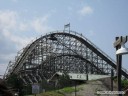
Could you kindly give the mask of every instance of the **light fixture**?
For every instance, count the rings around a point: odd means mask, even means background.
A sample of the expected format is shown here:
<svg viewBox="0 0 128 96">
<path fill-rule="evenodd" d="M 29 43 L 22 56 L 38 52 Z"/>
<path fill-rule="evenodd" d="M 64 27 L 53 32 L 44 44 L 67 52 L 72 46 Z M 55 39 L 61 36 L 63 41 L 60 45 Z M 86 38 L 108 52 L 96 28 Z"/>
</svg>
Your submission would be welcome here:
<svg viewBox="0 0 128 96">
<path fill-rule="evenodd" d="M 128 54 L 128 48 L 125 47 L 124 43 L 121 43 L 121 48 L 116 51 L 116 54 L 119 55 Z"/>
</svg>

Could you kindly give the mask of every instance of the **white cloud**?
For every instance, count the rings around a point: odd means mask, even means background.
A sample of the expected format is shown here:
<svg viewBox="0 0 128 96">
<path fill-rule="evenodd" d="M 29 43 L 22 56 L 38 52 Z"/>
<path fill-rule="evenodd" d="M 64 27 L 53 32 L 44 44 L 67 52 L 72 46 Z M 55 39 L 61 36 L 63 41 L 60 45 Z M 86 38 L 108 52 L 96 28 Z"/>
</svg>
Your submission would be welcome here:
<svg viewBox="0 0 128 96">
<path fill-rule="evenodd" d="M 31 19 L 20 17 L 20 16 L 17 12 L 8 10 L 3 10 L 5 11 L 0 11 L 0 39 L 3 44 L 9 42 L 9 44 L 6 44 L 2 47 L 6 47 L 6 49 L 2 49 L 4 50 L 0 51 L 0 67 L 1 65 L 0 69 L 0 73 L 3 74 L 9 61 L 13 59 L 12 58 L 14 59 L 14 53 L 16 56 L 16 53 L 12 52 L 10 52 L 11 49 L 8 48 L 13 48 L 12 50 L 19 50 L 26 46 L 27 46 L 28 43 L 35 38 L 32 34 L 31 31 L 32 30 L 39 33 L 38 36 L 40 33 L 40 35 L 49 31 L 50 29 L 51 31 L 51 27 L 47 26 L 48 20 L 51 14 L 50 15 L 46 15 L 41 17 L 42 16 L 38 17 L 32 17 Z M 1 51 L 6 51 L 5 52 L 9 49 L 9 53 L 7 54 L 3 54 L 5 53 Z M 30 34 L 31 35 L 26 35 L 26 34 Z M 14 47 L 9 47 L 12 46 Z M 2 64 L 5 63 L 7 64 Z"/>
<path fill-rule="evenodd" d="M 7 68 L 8 64 L 0 64 L 0 75 L 5 75 L 4 74 Z M 0 76 L 2 77 L 4 76 Z"/>
<path fill-rule="evenodd" d="M 11 34 L 11 32 L 7 30 L 6 29 L 3 33 L 4 37 L 9 39 L 9 41 L 13 42 L 13 43 L 17 50 L 18 50 L 26 46 L 27 46 L 27 45 L 30 41 L 34 39 L 34 37 L 29 36 L 31 37 L 26 37 L 13 34 Z"/>
<path fill-rule="evenodd" d="M 50 16 L 47 15 L 43 17 L 41 17 L 35 18 L 31 23 L 31 24 L 35 31 L 41 33 L 45 33 L 51 29 L 51 28 L 47 26 L 48 17 Z"/>
<path fill-rule="evenodd" d="M 4 29 L 0 32 L 2 32 L 2 34 L 5 38 L 6 40 L 6 37 L 9 39 L 11 34 L 11 32 L 9 30 L 5 29 Z M 8 38 L 8 37 L 9 37 L 9 38 Z"/>
<path fill-rule="evenodd" d="M 12 11 L 0 11 L 0 30 L 11 30 L 15 28 L 16 27 L 16 23 L 17 13 Z"/>
<path fill-rule="evenodd" d="M 10 39 L 13 43 L 14 41 L 15 46 L 17 49 L 18 50 L 26 46 L 27 46 L 28 43 L 32 40 L 33 40 L 34 37 L 29 36 L 31 37 L 23 37 L 12 35 L 10 35 Z"/>
<path fill-rule="evenodd" d="M 8 62 L 13 59 L 14 59 L 14 58 L 16 54 L 17 53 L 11 53 L 9 54 L 0 54 L 0 59 L 4 61 L 8 61 Z M 6 56 L 7 55 L 9 56 Z"/>
<path fill-rule="evenodd" d="M 19 26 L 19 30 L 23 31 L 27 31 L 29 26 L 28 24 L 24 23 L 20 23 Z"/>
<path fill-rule="evenodd" d="M 2 38 L 5 38 L 14 43 L 15 47 L 17 47 L 17 49 L 24 47 L 29 43 L 27 42 L 30 42 L 34 37 L 31 36 L 31 32 L 30 35 L 29 37 L 28 37 L 23 34 L 23 32 L 20 36 L 19 34 L 21 31 L 26 33 L 27 31 L 29 32 L 31 30 L 35 30 L 35 31 L 40 33 L 44 33 L 48 32 L 51 28 L 47 25 L 48 19 L 50 15 L 46 15 L 42 17 L 38 17 L 37 19 L 37 17 L 34 19 L 25 20 L 24 22 L 22 21 L 20 16 L 18 15 L 19 14 L 13 11 L 0 11 L 0 31 L 3 36 L 5 36 Z"/>
<path fill-rule="evenodd" d="M 84 16 L 87 15 L 92 14 L 93 13 L 93 9 L 89 6 L 85 6 L 80 10 L 77 12 Z"/>
</svg>

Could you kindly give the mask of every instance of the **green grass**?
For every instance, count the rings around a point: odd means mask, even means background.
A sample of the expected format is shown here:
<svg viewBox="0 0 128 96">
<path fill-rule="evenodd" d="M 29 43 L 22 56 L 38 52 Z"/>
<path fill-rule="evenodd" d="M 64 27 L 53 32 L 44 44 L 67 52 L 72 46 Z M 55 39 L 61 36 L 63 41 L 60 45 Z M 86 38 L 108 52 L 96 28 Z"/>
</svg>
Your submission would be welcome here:
<svg viewBox="0 0 128 96">
<path fill-rule="evenodd" d="M 37 96 L 66 96 L 64 94 L 75 92 L 75 88 L 73 87 L 65 87 L 65 88 L 53 91 L 46 92 L 38 94 L 35 95 Z M 82 88 L 76 88 L 76 91 L 82 90 Z M 25 95 L 28 96 L 36 96 L 34 95 Z"/>
<path fill-rule="evenodd" d="M 27 96 L 35 96 L 33 95 L 24 95 Z"/>
<path fill-rule="evenodd" d="M 65 96 L 63 94 L 59 93 L 56 91 L 49 91 L 51 92 L 46 92 L 34 95 L 24 95 L 27 96 Z"/>
<path fill-rule="evenodd" d="M 58 91 L 65 93 L 71 93 L 75 91 L 75 89 L 71 87 L 68 87 L 61 89 Z"/>
<path fill-rule="evenodd" d="M 36 95 L 37 96 L 64 96 L 64 95 L 59 93 L 55 91 L 49 91 L 51 92 L 47 92 Z"/>
<path fill-rule="evenodd" d="M 62 89 L 57 90 L 59 91 L 57 92 L 64 93 L 70 93 L 75 92 L 75 88 L 73 87 L 66 87 Z M 80 88 L 76 87 L 76 91 L 82 90 L 82 88 Z"/>
<path fill-rule="evenodd" d="M 124 88 L 128 86 L 128 80 L 126 79 L 125 79 L 121 81 L 122 87 Z"/>
</svg>

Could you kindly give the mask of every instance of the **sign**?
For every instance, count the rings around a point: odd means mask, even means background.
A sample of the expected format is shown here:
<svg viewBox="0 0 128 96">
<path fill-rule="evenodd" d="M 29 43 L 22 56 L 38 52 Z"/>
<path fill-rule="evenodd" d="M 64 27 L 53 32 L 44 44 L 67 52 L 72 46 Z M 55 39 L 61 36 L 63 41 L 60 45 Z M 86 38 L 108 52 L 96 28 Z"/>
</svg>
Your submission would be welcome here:
<svg viewBox="0 0 128 96">
<path fill-rule="evenodd" d="M 37 84 L 32 84 L 32 93 L 35 94 L 39 93 L 40 91 L 40 85 L 36 83 Z"/>
</svg>

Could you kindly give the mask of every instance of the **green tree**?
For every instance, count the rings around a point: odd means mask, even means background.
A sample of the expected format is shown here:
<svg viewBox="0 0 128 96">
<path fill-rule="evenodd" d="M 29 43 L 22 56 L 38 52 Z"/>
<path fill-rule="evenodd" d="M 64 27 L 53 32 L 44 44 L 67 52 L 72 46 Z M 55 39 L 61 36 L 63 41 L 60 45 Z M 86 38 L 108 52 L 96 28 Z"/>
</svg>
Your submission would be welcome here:
<svg viewBox="0 0 128 96">
<path fill-rule="evenodd" d="M 121 82 L 122 84 L 122 88 L 124 88 L 128 86 L 128 80 L 127 79 L 123 79 Z"/>
<path fill-rule="evenodd" d="M 12 74 L 7 80 L 7 82 L 6 82 L 8 87 L 9 87 L 13 90 L 17 92 L 19 92 L 20 96 L 22 96 L 23 91 L 22 93 L 23 85 L 23 83 L 21 79 L 19 78 L 18 77 L 16 74 Z"/>
<path fill-rule="evenodd" d="M 66 73 L 65 73 L 61 76 L 60 76 L 59 80 L 59 84 L 61 88 L 70 86 L 71 85 L 71 81 L 69 75 Z"/>
</svg>

